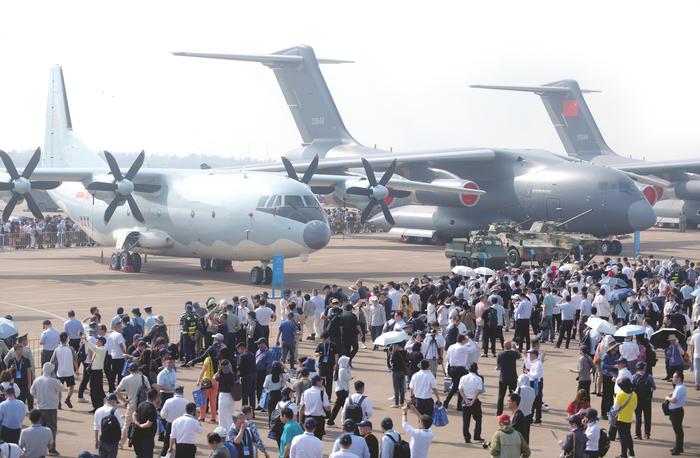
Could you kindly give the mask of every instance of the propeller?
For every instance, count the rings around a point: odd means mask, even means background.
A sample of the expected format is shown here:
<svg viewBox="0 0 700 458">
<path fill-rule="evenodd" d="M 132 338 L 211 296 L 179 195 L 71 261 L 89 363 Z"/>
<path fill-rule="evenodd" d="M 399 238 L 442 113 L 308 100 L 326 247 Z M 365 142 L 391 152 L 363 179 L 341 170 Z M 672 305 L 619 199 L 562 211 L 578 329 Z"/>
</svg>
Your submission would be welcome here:
<svg viewBox="0 0 700 458">
<path fill-rule="evenodd" d="M 31 189 L 40 190 L 49 190 L 54 189 L 60 185 L 60 182 L 54 181 L 32 181 L 29 179 L 40 161 L 41 153 L 40 148 L 37 148 L 21 174 L 19 174 L 12 160 L 8 154 L 0 150 L 0 159 L 3 163 L 7 172 L 10 176 L 10 182 L 0 182 L 0 191 L 11 191 L 12 195 L 2 214 L 2 220 L 7 221 L 11 215 L 17 203 L 24 199 L 33 215 L 36 219 L 43 219 L 43 215 L 30 193 Z"/>
<path fill-rule="evenodd" d="M 410 191 L 390 189 L 386 187 L 395 172 L 398 160 L 394 159 L 382 176 L 378 182 L 370 163 L 366 159 L 362 158 L 362 163 L 365 170 L 369 186 L 367 187 L 350 187 L 346 190 L 346 194 L 365 196 L 369 197 L 369 202 L 361 214 L 361 223 L 366 222 L 376 205 L 380 206 L 386 220 L 389 224 L 394 225 L 395 221 L 385 200 L 387 197 L 400 198 L 406 197 L 410 195 Z"/>
<path fill-rule="evenodd" d="M 125 175 L 122 175 L 121 171 L 113 155 L 105 150 L 104 154 L 111 173 L 114 178 L 114 182 L 95 182 L 88 184 L 87 189 L 90 191 L 112 191 L 115 195 L 114 199 L 109 203 L 104 215 L 104 222 L 108 223 L 119 205 L 120 206 L 127 203 L 134 218 L 140 222 L 144 222 L 144 217 L 132 195 L 133 192 L 146 193 L 156 193 L 161 189 L 161 185 L 147 184 L 136 184 L 132 181 L 144 163 L 145 155 L 143 151 L 139 154 Z"/>
<path fill-rule="evenodd" d="M 288 177 L 294 180 L 308 185 L 317 169 L 319 161 L 319 156 L 315 155 L 301 179 L 299 177 L 292 163 L 285 157 L 280 157 L 287 173 Z M 336 189 L 332 186 L 311 186 L 312 192 L 316 194 L 331 194 Z"/>
</svg>

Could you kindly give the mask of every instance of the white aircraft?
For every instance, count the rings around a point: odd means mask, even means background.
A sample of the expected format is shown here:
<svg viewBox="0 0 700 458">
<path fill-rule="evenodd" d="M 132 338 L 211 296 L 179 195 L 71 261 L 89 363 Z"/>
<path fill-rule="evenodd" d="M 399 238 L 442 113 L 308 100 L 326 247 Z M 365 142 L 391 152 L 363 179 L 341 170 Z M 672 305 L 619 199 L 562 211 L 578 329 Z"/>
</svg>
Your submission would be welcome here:
<svg viewBox="0 0 700 458">
<path fill-rule="evenodd" d="M 330 238 L 330 231 L 325 212 L 314 195 L 310 185 L 363 186 L 365 178 L 356 176 L 313 176 L 319 158 L 315 158 L 301 179 L 285 159 L 288 176 L 271 172 L 247 172 L 242 170 L 186 169 L 143 169 L 145 154 L 141 153 L 127 171 L 121 170 L 113 156 L 104 151 L 104 160 L 84 146 L 73 133 L 62 69 L 57 65 L 51 72 L 46 122 L 46 133 L 42 168 L 37 168 L 42 157 L 39 148 L 20 174 L 7 153 L 0 151 L 6 172 L 0 172 L 0 198 L 8 202 L 3 214 L 3 221 L 8 219 L 17 203 L 24 199 L 35 217 L 42 218 L 41 212 L 29 193 L 33 189 L 45 189 L 55 202 L 91 237 L 103 246 L 116 246 L 110 260 L 111 269 L 141 271 L 141 253 L 181 257 L 199 258 L 203 270 L 229 270 L 232 261 L 260 261 L 261 265 L 250 270 L 250 281 L 255 284 L 272 282 L 272 269 L 267 265 L 273 256 L 280 255 L 286 258 L 305 256 L 326 246 Z M 391 177 L 386 172 L 380 180 L 370 177 L 364 193 L 369 200 L 385 208 L 382 199 L 392 194 L 424 190 L 462 194 L 480 194 L 484 191 L 434 185 Z"/>
</svg>

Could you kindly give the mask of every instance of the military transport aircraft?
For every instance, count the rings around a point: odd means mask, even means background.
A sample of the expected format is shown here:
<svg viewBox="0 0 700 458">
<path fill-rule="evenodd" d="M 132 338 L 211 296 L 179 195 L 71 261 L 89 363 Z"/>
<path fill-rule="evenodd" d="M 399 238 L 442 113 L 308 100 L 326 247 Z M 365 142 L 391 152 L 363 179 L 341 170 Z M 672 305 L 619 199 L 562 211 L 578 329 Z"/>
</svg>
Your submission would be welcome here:
<svg viewBox="0 0 700 458">
<path fill-rule="evenodd" d="M 314 174 L 318 157 L 312 162 L 301 179 L 288 163 L 287 178 L 280 173 L 259 171 L 151 169 L 143 168 L 145 153 L 141 153 L 127 171 L 123 171 L 109 152 L 104 152 L 104 160 L 84 146 L 74 134 L 61 66 L 51 70 L 47 111 L 44 156 L 38 148 L 22 172 L 18 171 L 9 155 L 0 150 L 0 158 L 6 170 L 0 173 L 0 198 L 8 202 L 1 217 L 6 221 L 18 203 L 24 199 L 35 217 L 42 218 L 41 212 L 30 193 L 32 189 L 46 190 L 54 200 L 86 233 L 103 246 L 117 246 L 109 262 L 113 269 L 140 271 L 142 264 L 140 253 L 199 258 L 203 270 L 230 270 L 231 261 L 260 261 L 262 266 L 251 269 L 250 279 L 253 284 L 270 283 L 272 271 L 268 263 L 275 254 L 290 257 L 304 256 L 326 246 L 330 238 L 330 230 L 325 212 L 308 185 Z M 392 178 L 389 169 L 369 193 L 362 187 L 368 199 L 399 193 L 406 194 L 423 189 L 461 196 L 480 196 L 484 191 Z M 325 177 L 326 182 L 342 183 L 332 177 Z M 351 179 L 358 187 L 364 184 L 360 179 Z"/>
<path fill-rule="evenodd" d="M 315 175 L 310 184 L 314 186 L 324 186 L 336 204 L 354 205 L 365 210 L 362 215 L 367 218 L 371 212 L 365 205 L 374 205 L 385 192 L 375 193 L 376 186 L 370 181 L 375 171 L 389 168 L 396 157 L 398 163 L 390 171 L 412 180 L 428 183 L 486 190 L 485 196 L 463 196 L 425 191 L 415 192 L 408 202 L 403 196 L 391 196 L 383 202 L 392 209 L 374 217 L 371 222 L 387 226 L 393 223 L 407 235 L 447 239 L 464 235 L 468 230 L 488 227 L 490 223 L 501 221 L 571 220 L 566 229 L 604 236 L 627 233 L 648 228 L 656 221 L 653 210 L 627 174 L 610 168 L 584 163 L 541 150 L 488 148 L 457 148 L 408 153 L 398 153 L 363 146 L 350 135 L 343 122 L 320 70 L 319 63 L 341 63 L 349 61 L 317 59 L 311 47 L 302 45 L 263 55 L 176 52 L 178 56 L 258 62 L 272 69 L 303 140 L 302 147 L 286 153 L 294 168 L 305 169 L 312 157 L 320 156 L 319 170 L 335 175 L 334 180 Z M 343 175 L 351 175 L 367 184 L 345 187 Z M 252 167 L 257 170 L 281 170 L 280 165 Z"/>
<path fill-rule="evenodd" d="M 658 216 L 678 217 L 681 212 L 685 213 L 689 227 L 696 227 L 700 222 L 700 174 L 700 161 L 695 160 L 659 161 L 646 161 L 618 155 L 606 143 L 590 111 L 583 94 L 600 91 L 582 90 L 576 80 L 562 80 L 538 86 L 471 85 L 475 88 L 530 92 L 539 95 L 568 155 L 593 163 L 612 167 L 622 171 L 634 174 L 647 183 L 642 188 L 642 192 L 653 206 Z M 671 197 L 675 195 L 679 200 L 672 198 L 661 200 L 664 195 Z"/>
</svg>

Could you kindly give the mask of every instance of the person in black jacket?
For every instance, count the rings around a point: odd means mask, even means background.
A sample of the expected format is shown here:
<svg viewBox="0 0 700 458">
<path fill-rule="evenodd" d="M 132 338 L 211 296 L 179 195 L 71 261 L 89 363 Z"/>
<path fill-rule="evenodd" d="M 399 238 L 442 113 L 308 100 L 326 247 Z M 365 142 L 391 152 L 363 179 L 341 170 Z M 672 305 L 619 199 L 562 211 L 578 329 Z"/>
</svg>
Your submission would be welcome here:
<svg viewBox="0 0 700 458">
<path fill-rule="evenodd" d="M 508 408 L 511 412 L 511 426 L 520 433 L 527 442 L 529 442 L 529 420 L 525 417 L 523 413 L 519 408 L 521 398 L 518 393 L 512 392 L 508 397 Z"/>
<path fill-rule="evenodd" d="M 238 356 L 237 363 L 238 373 L 240 377 L 242 394 L 241 404 L 244 405 L 255 406 L 256 369 L 255 358 L 252 352 L 249 351 L 245 342 L 239 342 L 237 346 Z"/>
<path fill-rule="evenodd" d="M 155 436 L 158 431 L 158 413 L 157 409 L 160 402 L 159 393 L 155 388 L 148 391 L 147 400 L 141 403 L 133 414 L 132 419 L 132 423 L 134 426 L 134 433 L 131 439 L 134 447 L 134 451 L 137 458 L 152 458 L 155 444 Z"/>
<path fill-rule="evenodd" d="M 392 379 L 394 391 L 394 405 L 391 407 L 399 407 L 403 405 L 405 401 L 405 394 L 406 384 L 405 379 L 408 371 L 407 358 L 407 353 L 399 343 L 393 345 L 390 360 L 390 366 L 392 374 Z"/>
</svg>

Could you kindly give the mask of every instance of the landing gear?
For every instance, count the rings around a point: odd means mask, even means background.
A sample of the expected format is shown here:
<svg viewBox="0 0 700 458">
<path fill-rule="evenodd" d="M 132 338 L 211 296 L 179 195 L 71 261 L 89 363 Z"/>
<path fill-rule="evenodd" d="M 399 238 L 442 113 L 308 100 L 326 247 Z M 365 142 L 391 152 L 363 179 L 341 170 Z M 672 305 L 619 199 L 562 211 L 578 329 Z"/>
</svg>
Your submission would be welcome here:
<svg viewBox="0 0 700 458">
<path fill-rule="evenodd" d="M 200 258 L 200 266 L 202 270 L 207 271 L 211 270 L 212 268 L 212 263 L 211 259 L 204 258 Z"/>
<path fill-rule="evenodd" d="M 607 240 L 604 240 L 601 244 L 600 249 L 600 253 L 605 256 L 613 254 L 612 253 L 612 249 L 611 242 Z"/>
<path fill-rule="evenodd" d="M 264 273 L 262 268 L 256 266 L 251 269 L 250 276 L 250 280 L 251 284 L 253 284 L 258 285 L 262 283 Z"/>
<path fill-rule="evenodd" d="M 272 268 L 270 267 L 265 267 L 263 271 L 263 284 L 264 284 L 268 285 L 272 283 Z"/>
<path fill-rule="evenodd" d="M 111 255 L 110 260 L 110 268 L 113 270 L 121 270 L 127 272 L 140 272 L 142 268 L 142 259 L 139 253 L 131 253 L 127 251 L 116 252 Z"/>
<path fill-rule="evenodd" d="M 229 260 L 224 260 L 204 258 L 200 258 L 200 266 L 202 270 L 207 271 L 214 271 L 218 272 L 227 271 L 233 271 L 232 266 L 232 262 Z"/>
<path fill-rule="evenodd" d="M 272 268 L 267 265 L 267 262 L 263 261 L 259 267 L 252 267 L 250 274 L 250 280 L 251 284 L 257 285 L 262 284 L 268 285 L 272 283 Z"/>
<path fill-rule="evenodd" d="M 621 242 L 617 240 L 612 240 L 611 243 L 612 253 L 610 254 L 616 255 L 620 255 L 622 251 L 622 246 Z"/>
</svg>

